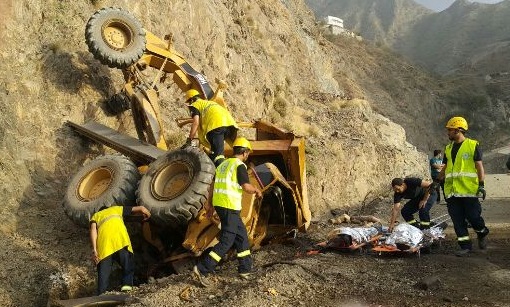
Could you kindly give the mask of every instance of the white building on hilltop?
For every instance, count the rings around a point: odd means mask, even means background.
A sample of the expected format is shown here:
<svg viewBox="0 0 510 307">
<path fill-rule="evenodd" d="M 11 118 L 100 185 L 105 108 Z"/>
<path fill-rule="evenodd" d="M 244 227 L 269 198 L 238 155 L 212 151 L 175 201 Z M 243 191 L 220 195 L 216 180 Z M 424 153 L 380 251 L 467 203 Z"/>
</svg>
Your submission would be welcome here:
<svg viewBox="0 0 510 307">
<path fill-rule="evenodd" d="M 324 18 L 325 26 L 325 28 L 329 30 L 331 34 L 336 35 L 340 34 L 344 32 L 345 32 L 344 23 L 343 19 L 341 19 L 337 17 L 332 16 L 328 16 Z"/>
</svg>

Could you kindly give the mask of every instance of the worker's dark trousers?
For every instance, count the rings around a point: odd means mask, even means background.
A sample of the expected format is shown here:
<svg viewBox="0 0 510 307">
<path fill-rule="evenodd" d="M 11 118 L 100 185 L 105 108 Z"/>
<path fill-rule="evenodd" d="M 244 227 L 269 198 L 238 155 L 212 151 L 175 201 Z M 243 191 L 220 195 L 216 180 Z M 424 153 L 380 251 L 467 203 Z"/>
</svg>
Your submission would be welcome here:
<svg viewBox="0 0 510 307">
<path fill-rule="evenodd" d="M 441 189 L 443 190 L 443 194 L 444 192 L 444 181 L 441 181 L 439 185 L 437 187 L 435 191 L 436 191 L 437 198 L 437 202 L 439 203 L 441 199 Z M 438 181 L 437 176 L 436 174 L 436 176 L 432 176 L 433 181 Z M 444 198 L 444 194 L 443 195 Z"/>
<path fill-rule="evenodd" d="M 107 290 L 109 283 L 109 279 L 114 261 L 118 262 L 121 266 L 123 271 L 122 276 L 122 285 L 133 286 L 134 268 L 134 258 L 133 253 L 127 250 L 127 246 L 100 261 L 97 266 L 98 276 L 98 289 L 97 294 L 99 295 L 103 293 Z"/>
<path fill-rule="evenodd" d="M 221 221 L 221 229 L 219 241 L 212 249 L 212 251 L 222 258 L 224 257 L 231 247 L 235 248 L 238 254 L 249 250 L 249 243 L 246 229 L 243 223 L 240 215 L 240 211 L 232 210 L 220 207 L 214 207 Z M 218 262 L 212 258 L 208 253 L 204 259 L 197 264 L 198 269 L 202 274 L 206 275 L 214 270 Z M 238 273 L 246 273 L 251 271 L 252 267 L 252 259 L 250 254 L 243 257 L 238 257 L 239 264 L 238 269 Z"/>
<path fill-rule="evenodd" d="M 216 166 L 221 165 L 222 160 L 215 161 L 216 157 L 224 155 L 224 141 L 227 139 L 235 140 L 237 133 L 237 129 L 232 126 L 227 127 L 221 127 L 214 129 L 210 131 L 206 134 L 206 138 L 211 145 L 211 152 L 209 156 Z"/>
<path fill-rule="evenodd" d="M 414 213 L 419 212 L 420 222 L 430 222 L 430 210 L 437 200 L 437 196 L 435 191 L 432 191 L 423 209 L 419 209 L 419 203 L 422 198 L 417 198 L 409 200 L 403 207 L 401 210 L 401 214 L 405 221 L 409 223 L 409 222 L 414 220 Z"/>
<path fill-rule="evenodd" d="M 469 237 L 467 221 L 469 222 L 479 237 L 484 236 L 489 232 L 481 215 L 481 205 L 477 197 L 451 197 L 446 200 L 448 212 L 452 220 L 456 234 L 459 239 Z M 471 240 L 458 240 L 458 243 L 462 249 L 471 249 L 472 245 Z"/>
</svg>

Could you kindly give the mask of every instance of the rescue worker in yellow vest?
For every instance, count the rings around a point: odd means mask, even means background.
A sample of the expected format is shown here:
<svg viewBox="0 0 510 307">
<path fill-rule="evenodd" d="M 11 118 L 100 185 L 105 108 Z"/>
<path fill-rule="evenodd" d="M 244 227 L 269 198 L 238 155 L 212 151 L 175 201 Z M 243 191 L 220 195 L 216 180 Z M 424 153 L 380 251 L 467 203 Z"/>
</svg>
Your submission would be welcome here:
<svg viewBox="0 0 510 307">
<path fill-rule="evenodd" d="M 242 197 L 243 191 L 250 194 L 256 194 L 256 197 L 262 197 L 261 191 L 256 187 L 249 183 L 247 168 L 244 163 L 248 158 L 249 154 L 252 149 L 250 142 L 246 139 L 241 137 L 236 139 L 233 144 L 233 151 L 234 157 L 225 160 L 217 167 L 215 177 L 212 201 L 215 210 L 221 222 L 221 229 L 219 241 L 212 249 L 193 269 L 193 273 L 199 280 L 202 285 L 206 287 L 210 284 L 206 276 L 213 271 L 216 266 L 220 261 L 233 246 L 236 250 L 239 263 L 238 268 L 238 273 L 241 278 L 249 278 L 252 268 L 252 262 L 247 233 L 245 226 L 241 218 L 240 214 L 242 207 Z"/>
<path fill-rule="evenodd" d="M 145 222 L 151 215 L 148 209 L 142 206 L 136 206 L 132 207 L 115 205 L 110 207 L 103 207 L 90 218 L 90 239 L 93 251 L 92 259 L 97 268 L 98 276 L 98 283 L 97 294 L 99 295 L 103 293 L 107 290 L 114 260 L 120 264 L 123 270 L 121 291 L 130 291 L 133 285 L 134 269 L 134 259 L 132 246 L 130 240 L 123 218 L 133 214 L 142 215 Z"/>
<path fill-rule="evenodd" d="M 224 141 L 228 140 L 232 141 L 236 138 L 238 127 L 235 121 L 230 113 L 227 109 L 213 101 L 201 99 L 197 90 L 191 89 L 186 92 L 186 98 L 192 119 L 192 124 L 189 135 L 186 142 L 181 148 L 189 146 L 197 134 L 201 144 L 211 149 L 210 157 L 213 162 L 217 166 L 225 159 L 224 154 Z"/>
<path fill-rule="evenodd" d="M 484 187 L 484 169 L 482 161 L 482 152 L 477 141 L 466 137 L 465 134 L 468 129 L 468 122 L 462 117 L 452 117 L 446 124 L 447 133 L 451 143 L 446 146 L 443 162 L 445 166 L 441 171 L 438 177 L 439 180 L 444 180 L 444 192 L 447 204 L 448 212 L 452 220 L 457 237 L 458 243 L 461 249 L 454 254 L 460 257 L 468 255 L 472 250 L 472 245 L 468 231 L 468 222 L 471 224 L 477 235 L 479 249 L 487 249 L 487 236 L 489 232 L 481 215 L 481 205 L 478 198 L 480 195 L 485 200 L 486 193 Z"/>
</svg>

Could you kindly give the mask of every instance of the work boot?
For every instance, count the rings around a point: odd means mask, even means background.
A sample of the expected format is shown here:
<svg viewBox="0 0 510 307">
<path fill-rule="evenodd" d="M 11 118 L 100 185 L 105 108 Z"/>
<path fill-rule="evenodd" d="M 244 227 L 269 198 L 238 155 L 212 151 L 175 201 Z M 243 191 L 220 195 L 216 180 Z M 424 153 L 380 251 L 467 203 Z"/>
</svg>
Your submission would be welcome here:
<svg viewBox="0 0 510 307">
<path fill-rule="evenodd" d="M 415 222 L 409 223 L 408 224 L 417 228 L 420 229 L 420 225 L 416 220 Z"/>
<path fill-rule="evenodd" d="M 245 272 L 247 273 L 239 273 L 239 276 L 241 279 L 248 280 L 252 279 L 253 275 L 253 273 L 249 272 Z"/>
<path fill-rule="evenodd" d="M 132 286 L 127 285 L 123 285 L 121 288 L 121 292 L 128 292 L 132 290 Z"/>
<path fill-rule="evenodd" d="M 444 230 L 447 228 L 448 224 L 446 221 L 444 222 L 442 222 L 436 225 L 433 226 L 436 228 L 438 228 Z"/>
<path fill-rule="evenodd" d="M 470 249 L 461 249 L 457 251 L 456 250 L 455 255 L 458 257 L 466 257 L 470 255 L 471 251 Z"/>
<path fill-rule="evenodd" d="M 192 272 L 194 277 L 198 278 L 198 279 L 200 283 L 203 287 L 207 287 L 210 286 L 210 282 L 207 278 L 206 276 L 201 273 L 196 265 L 195 265 Z"/>
<path fill-rule="evenodd" d="M 483 250 L 487 248 L 487 236 L 489 232 L 489 231 L 486 227 L 486 232 L 479 234 L 478 235 L 478 245 L 479 249 Z"/>
<path fill-rule="evenodd" d="M 240 278 L 245 280 L 249 280 L 253 279 L 256 273 L 258 272 L 259 268 L 257 267 L 253 267 L 250 271 L 241 273 L 238 274 Z"/>
</svg>

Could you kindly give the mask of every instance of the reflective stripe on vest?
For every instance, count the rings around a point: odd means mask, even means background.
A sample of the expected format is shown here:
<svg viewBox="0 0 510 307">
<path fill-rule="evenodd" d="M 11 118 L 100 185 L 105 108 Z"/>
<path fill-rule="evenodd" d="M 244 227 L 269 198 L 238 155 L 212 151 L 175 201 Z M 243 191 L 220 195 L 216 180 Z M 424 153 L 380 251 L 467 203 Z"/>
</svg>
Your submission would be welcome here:
<svg viewBox="0 0 510 307">
<path fill-rule="evenodd" d="M 242 189 L 237 180 L 237 167 L 244 164 L 242 161 L 236 158 L 229 158 L 224 161 L 217 167 L 213 192 L 213 206 L 240 211 L 242 208 Z"/>
<path fill-rule="evenodd" d="M 454 197 L 475 197 L 478 189 L 478 177 L 474 159 L 475 148 L 478 143 L 477 141 L 466 138 L 461 145 L 457 153 L 454 164 L 452 157 L 452 149 L 453 143 L 446 146 L 445 153 L 447 160 L 447 164 L 445 170 L 445 175 L 444 192 L 447 198 Z"/>
<path fill-rule="evenodd" d="M 99 229 L 102 224 L 109 220 L 113 218 L 118 218 L 122 219 L 124 218 L 120 215 L 115 214 L 111 215 L 103 219 L 99 222 L 97 224 L 97 229 Z"/>
</svg>

